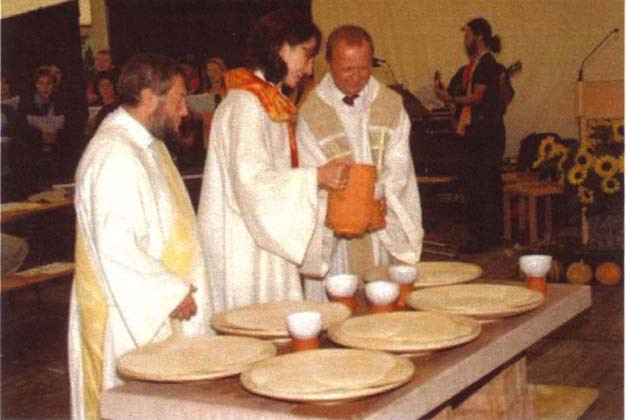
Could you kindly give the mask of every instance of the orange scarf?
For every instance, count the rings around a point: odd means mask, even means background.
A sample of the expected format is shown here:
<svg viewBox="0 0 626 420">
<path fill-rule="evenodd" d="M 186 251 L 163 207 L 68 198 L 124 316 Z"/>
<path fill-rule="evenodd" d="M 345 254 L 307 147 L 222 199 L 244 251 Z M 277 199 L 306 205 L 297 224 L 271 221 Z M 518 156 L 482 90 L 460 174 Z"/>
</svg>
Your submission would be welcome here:
<svg viewBox="0 0 626 420">
<path fill-rule="evenodd" d="M 295 134 L 295 118 L 297 111 L 296 106 L 287 98 L 281 93 L 278 87 L 261 79 L 248 69 L 244 68 L 237 68 L 226 73 L 225 78 L 226 89 L 241 89 L 246 90 L 252 93 L 258 98 L 271 119 L 276 122 L 286 122 L 288 130 L 291 158 L 291 165 L 294 169 L 299 166 L 298 152 Z"/>
</svg>

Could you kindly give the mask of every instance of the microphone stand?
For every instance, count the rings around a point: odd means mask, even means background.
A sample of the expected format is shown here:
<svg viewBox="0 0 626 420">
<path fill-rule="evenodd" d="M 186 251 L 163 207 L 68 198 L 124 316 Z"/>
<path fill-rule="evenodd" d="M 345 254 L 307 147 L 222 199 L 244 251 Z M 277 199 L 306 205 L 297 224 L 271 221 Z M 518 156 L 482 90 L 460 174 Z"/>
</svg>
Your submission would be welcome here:
<svg viewBox="0 0 626 420">
<path fill-rule="evenodd" d="M 583 68 L 586 62 L 613 34 L 619 32 L 619 28 L 615 28 L 609 32 L 595 47 L 583 60 L 580 67 L 578 77 L 578 81 L 583 81 Z"/>
<path fill-rule="evenodd" d="M 390 73 L 392 77 L 393 81 L 395 85 L 401 85 L 398 80 L 394 73 L 392 68 L 387 61 L 380 60 L 383 63 Z"/>
<path fill-rule="evenodd" d="M 602 46 L 603 46 L 612 35 L 619 32 L 619 28 L 615 28 L 609 32 L 592 50 L 582 61 L 579 69 L 577 83 L 577 99 L 576 116 L 579 122 L 578 129 L 579 141 L 582 141 L 583 129 L 582 131 L 581 123 L 584 112 L 583 101 L 584 88 L 583 81 L 583 69 L 585 64 L 590 57 Z"/>
<path fill-rule="evenodd" d="M 579 142 L 583 142 L 583 136 L 584 130 L 583 126 L 584 122 L 584 109 L 583 102 L 584 96 L 583 69 L 586 62 L 600 47 L 604 45 L 613 34 L 619 32 L 619 28 L 614 28 L 602 39 L 582 61 L 579 70 L 577 82 L 577 110 L 578 132 Z M 589 241 L 588 222 L 586 215 L 586 206 L 581 207 L 581 242 L 584 248 L 587 246 Z"/>
</svg>

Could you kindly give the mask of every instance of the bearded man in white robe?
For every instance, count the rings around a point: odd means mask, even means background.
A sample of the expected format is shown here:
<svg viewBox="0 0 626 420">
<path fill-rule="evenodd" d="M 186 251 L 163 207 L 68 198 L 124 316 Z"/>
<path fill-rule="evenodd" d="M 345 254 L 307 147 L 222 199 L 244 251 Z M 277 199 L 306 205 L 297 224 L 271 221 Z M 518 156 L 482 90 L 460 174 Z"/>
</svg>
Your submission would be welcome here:
<svg viewBox="0 0 626 420">
<path fill-rule="evenodd" d="M 285 9 L 270 13 L 259 20 L 249 35 L 246 67 L 232 70 L 225 75 L 228 94 L 216 111 L 212 124 L 198 213 L 206 264 L 209 271 L 216 310 L 225 310 L 253 303 L 304 299 L 299 270 L 320 214 L 326 211 L 319 203 L 319 189 L 342 188 L 347 184 L 348 164 L 340 159 L 307 168 L 298 168 L 298 154 L 294 128 L 296 107 L 281 91 L 281 84 L 294 88 L 303 76 L 311 75 L 313 58 L 319 49 L 321 34 L 311 21 L 298 13 Z"/>
<path fill-rule="evenodd" d="M 196 228 L 195 214 L 183 182 L 163 142 L 176 138 L 181 118 L 187 114 L 184 83 L 181 71 L 173 61 L 165 57 L 138 55 L 130 60 L 120 75 L 120 107 L 106 118 L 86 149 L 77 170 L 75 204 L 77 220 L 76 229 L 75 274 L 71 296 L 68 340 L 71 389 L 71 413 L 73 419 L 92 419 L 100 417 L 100 395 L 105 390 L 124 382 L 116 373 L 116 361 L 122 355 L 140 346 L 167 338 L 172 332 L 171 325 L 176 325 L 187 335 L 209 333 L 210 293 Z"/>
<path fill-rule="evenodd" d="M 357 238 L 336 238 L 328 227 L 324 226 L 323 218 L 319 220 L 301 270 L 306 277 L 306 299 L 322 300 L 326 297 L 320 279 L 332 274 L 351 273 L 363 276 L 371 267 L 394 263 L 414 264 L 418 262 L 421 254 L 423 237 L 420 201 L 409 144 L 410 124 L 400 96 L 382 84 L 372 76 L 373 43 L 370 35 L 359 26 L 347 25 L 335 29 L 328 38 L 326 56 L 330 71 L 309 95 L 300 110 L 296 134 L 302 167 L 315 166 L 332 158 L 349 157 L 357 163 L 376 164 L 378 181 L 384 194 L 378 203 L 386 209 L 385 226 Z M 327 193 L 321 189 L 319 196 L 320 203 L 326 203 Z"/>
</svg>

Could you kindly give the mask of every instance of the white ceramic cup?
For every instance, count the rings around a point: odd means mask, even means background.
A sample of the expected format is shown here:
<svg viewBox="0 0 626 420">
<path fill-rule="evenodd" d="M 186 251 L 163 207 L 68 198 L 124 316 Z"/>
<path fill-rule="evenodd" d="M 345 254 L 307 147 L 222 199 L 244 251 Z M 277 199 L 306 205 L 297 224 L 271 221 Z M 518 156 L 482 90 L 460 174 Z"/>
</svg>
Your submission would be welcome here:
<svg viewBox="0 0 626 420">
<path fill-rule="evenodd" d="M 547 275 L 551 268 L 552 258 L 550 255 L 530 254 L 532 255 L 524 255 L 519 258 L 519 264 L 520 268 L 524 273 L 528 277 L 543 277 Z"/>
<path fill-rule="evenodd" d="M 357 289 L 359 284 L 359 280 L 357 276 L 352 274 L 341 274 L 328 277 L 325 281 L 325 286 L 326 290 L 331 297 L 352 297 L 355 293 Z"/>
<path fill-rule="evenodd" d="M 288 331 L 291 337 L 301 340 L 306 340 L 317 337 L 320 333 L 322 329 L 322 316 L 320 312 L 310 311 L 305 311 L 301 312 L 297 312 L 287 315 L 286 322 Z"/>
<path fill-rule="evenodd" d="M 388 281 L 376 281 L 368 283 L 365 287 L 365 293 L 368 300 L 371 304 L 379 306 L 389 305 L 396 301 L 399 295 L 399 288 L 398 284 Z"/>
<path fill-rule="evenodd" d="M 416 280 L 418 275 L 418 271 L 416 267 L 411 265 L 393 265 L 389 267 L 389 276 L 391 280 L 395 283 L 402 284 L 413 284 Z"/>
</svg>

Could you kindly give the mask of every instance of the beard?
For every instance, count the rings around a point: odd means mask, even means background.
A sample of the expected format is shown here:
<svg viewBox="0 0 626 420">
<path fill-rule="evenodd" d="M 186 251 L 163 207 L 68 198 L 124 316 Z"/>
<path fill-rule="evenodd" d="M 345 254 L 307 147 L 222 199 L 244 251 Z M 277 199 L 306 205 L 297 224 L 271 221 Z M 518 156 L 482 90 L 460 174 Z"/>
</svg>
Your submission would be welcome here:
<svg viewBox="0 0 626 420">
<path fill-rule="evenodd" d="M 160 102 L 152 117 L 152 118 L 147 127 L 148 131 L 156 138 L 166 143 L 173 142 L 177 142 L 180 138 L 179 128 L 169 119 L 165 113 L 163 103 Z"/>
<path fill-rule="evenodd" d="M 476 40 L 472 40 L 469 45 L 465 47 L 466 51 L 466 54 L 471 58 L 475 56 L 477 52 L 477 49 Z"/>
</svg>

